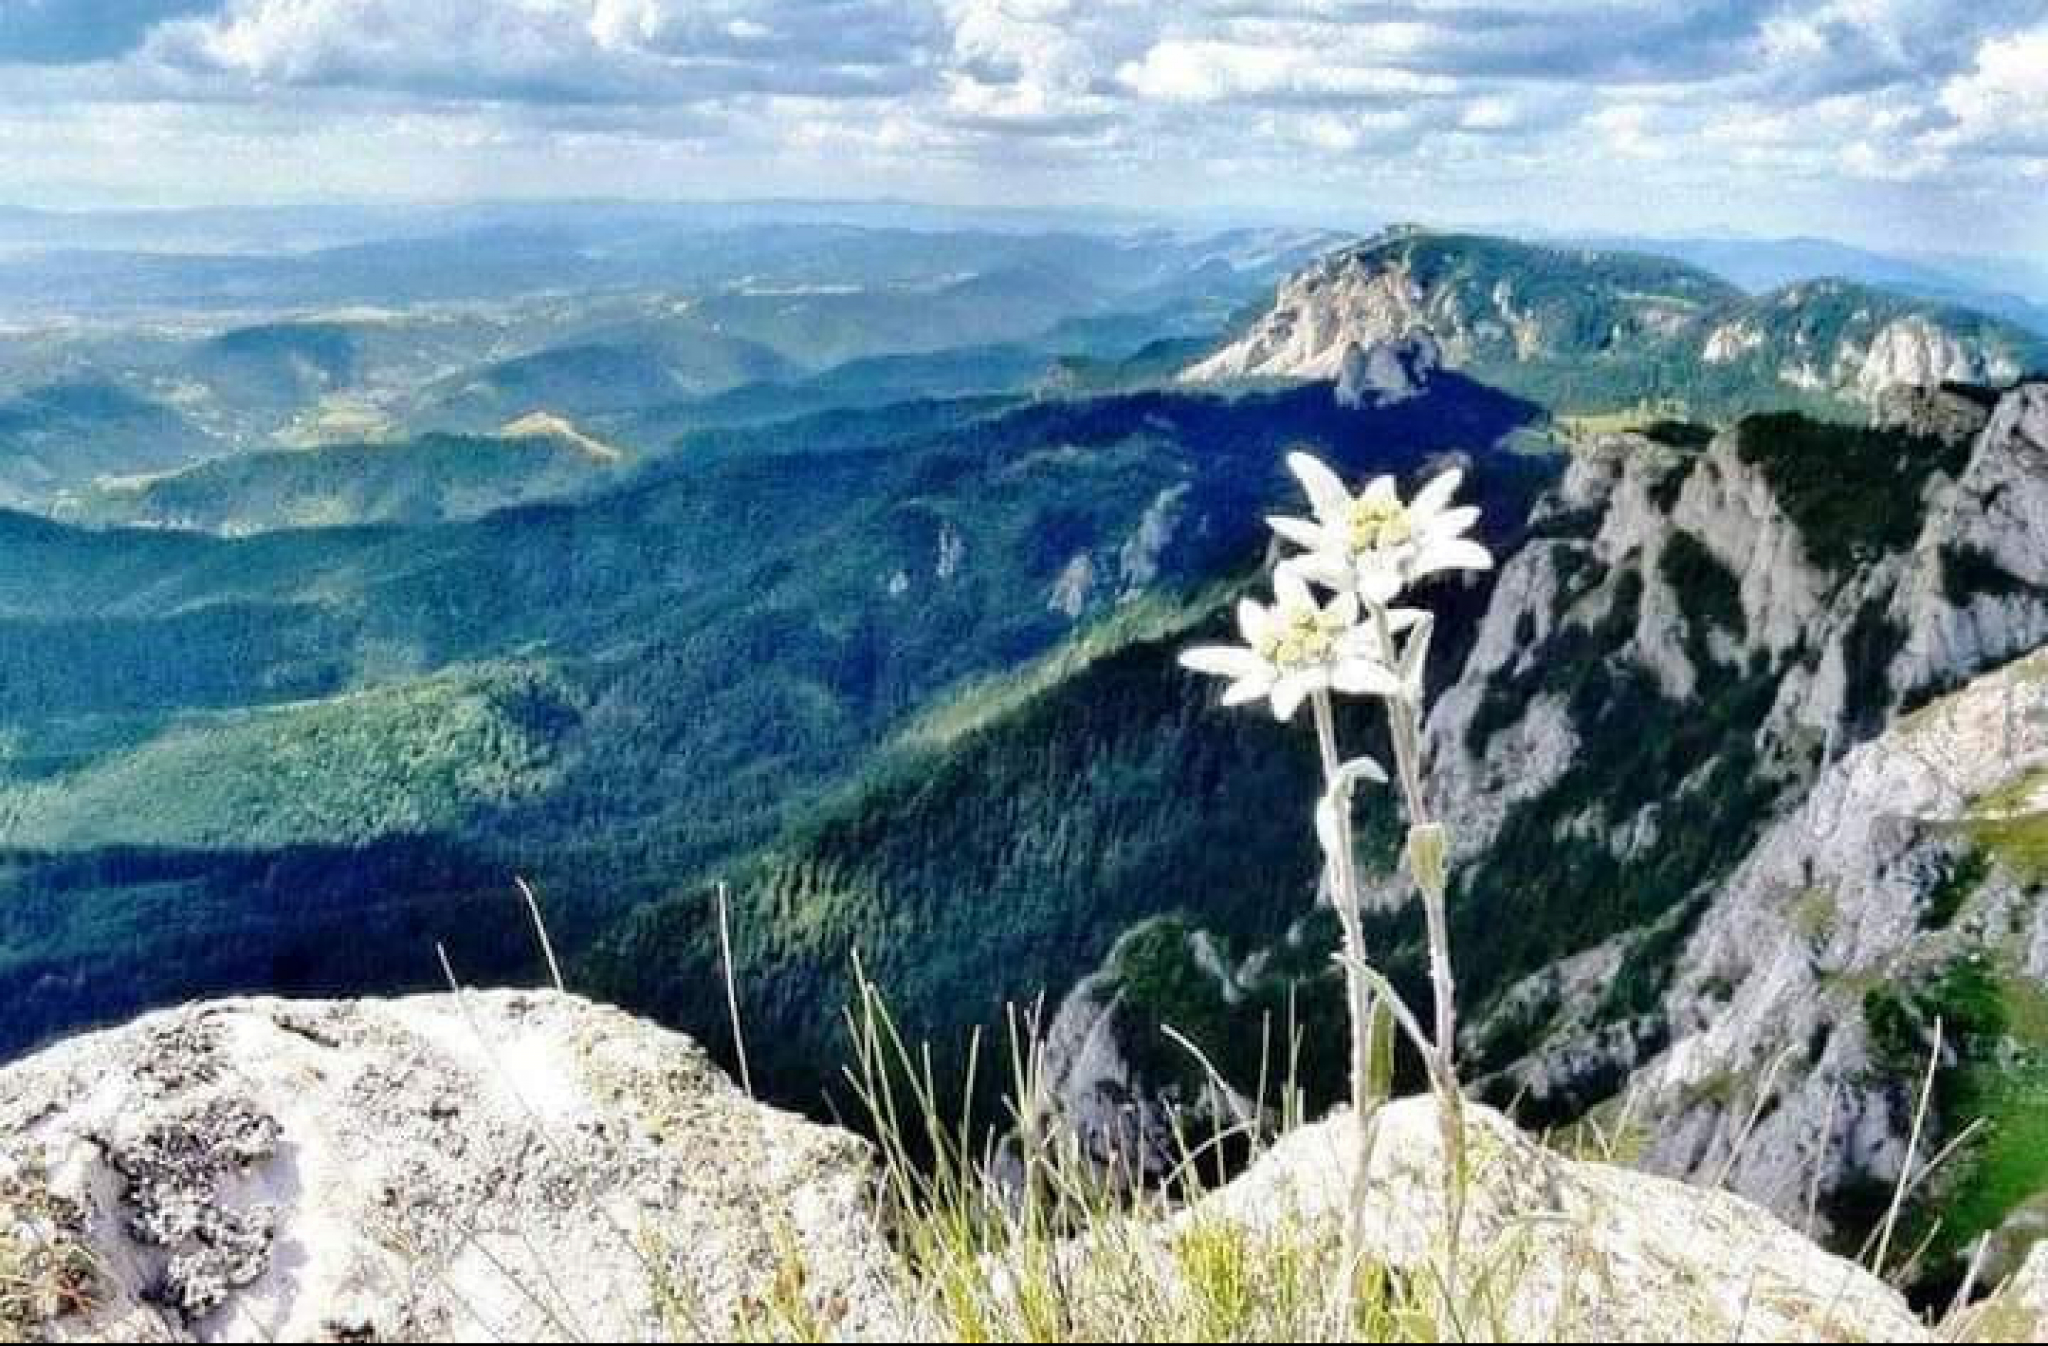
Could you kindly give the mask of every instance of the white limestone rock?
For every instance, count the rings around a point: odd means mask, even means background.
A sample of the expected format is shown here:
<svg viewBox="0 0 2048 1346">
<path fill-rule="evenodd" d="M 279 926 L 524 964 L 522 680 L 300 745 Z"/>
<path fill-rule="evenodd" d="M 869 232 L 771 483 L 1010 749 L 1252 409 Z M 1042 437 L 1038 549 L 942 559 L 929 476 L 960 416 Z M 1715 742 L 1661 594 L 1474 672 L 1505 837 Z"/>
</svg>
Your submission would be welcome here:
<svg viewBox="0 0 2048 1346">
<path fill-rule="evenodd" d="M 636 1340 L 737 1331 L 793 1257 L 803 1259 L 803 1296 L 837 1336 L 891 1339 L 900 1330 L 890 1256 L 875 1223 L 870 1155 L 858 1139 L 748 1101 L 688 1040 L 612 1009 L 558 994 L 492 992 L 373 1001 L 228 1000 L 152 1014 L 123 1027 L 72 1039 L 0 1071 L 0 1188 L 32 1171 L 79 1211 L 78 1228 L 96 1266 L 89 1313 L 64 1315 L 40 1329 L 62 1339 L 535 1339 Z"/>
</svg>

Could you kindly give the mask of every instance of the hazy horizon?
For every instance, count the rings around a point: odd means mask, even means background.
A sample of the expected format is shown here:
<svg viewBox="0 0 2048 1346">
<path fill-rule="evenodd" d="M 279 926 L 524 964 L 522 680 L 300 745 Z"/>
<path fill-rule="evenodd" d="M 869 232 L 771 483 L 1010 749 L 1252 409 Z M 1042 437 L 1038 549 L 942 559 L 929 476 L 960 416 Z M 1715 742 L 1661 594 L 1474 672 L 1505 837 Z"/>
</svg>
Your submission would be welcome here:
<svg viewBox="0 0 2048 1346">
<path fill-rule="evenodd" d="M 1627 0 L 1572 5 L 1263 3 L 1156 8 L 1113 0 L 712 0 L 434 0 L 26 0 L 0 11 L 0 176 L 13 203 L 54 209 L 440 203 L 504 200 L 901 200 L 970 211 L 1028 203 L 1056 211 L 1143 211 L 1168 218 L 1264 220 L 1348 228 L 1388 219 L 1571 234 L 1830 239 L 1883 251 L 2048 257 L 2048 4 L 1857 0 L 1670 7 Z"/>
</svg>

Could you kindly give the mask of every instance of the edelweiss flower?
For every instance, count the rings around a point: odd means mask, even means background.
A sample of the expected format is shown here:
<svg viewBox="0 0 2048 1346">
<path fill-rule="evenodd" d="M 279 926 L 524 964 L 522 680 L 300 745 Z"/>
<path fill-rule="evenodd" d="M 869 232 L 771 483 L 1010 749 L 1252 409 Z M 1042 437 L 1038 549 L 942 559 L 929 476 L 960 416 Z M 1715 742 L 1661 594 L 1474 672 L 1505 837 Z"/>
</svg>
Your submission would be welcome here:
<svg viewBox="0 0 2048 1346">
<path fill-rule="evenodd" d="M 1489 570 L 1493 559 L 1482 545 L 1463 537 L 1480 515 L 1476 506 L 1447 507 L 1463 477 L 1459 469 L 1448 470 L 1427 483 L 1408 504 L 1402 503 L 1392 476 L 1378 476 L 1354 497 L 1331 469 L 1310 454 L 1296 452 L 1286 461 L 1309 495 L 1315 520 L 1276 516 L 1267 520 L 1276 533 L 1308 550 L 1288 563 L 1302 574 L 1337 591 L 1357 593 L 1366 603 L 1385 605 L 1412 582 L 1442 570 Z"/>
<path fill-rule="evenodd" d="M 1391 667 L 1395 652 L 1385 649 L 1375 629 L 1359 625 L 1360 605 L 1356 594 L 1340 593 L 1327 604 L 1319 604 L 1302 577 L 1284 569 L 1275 575 L 1275 605 L 1268 607 L 1248 598 L 1239 603 L 1237 615 L 1244 646 L 1200 646 L 1182 652 L 1180 663 L 1192 670 L 1233 680 L 1222 696 L 1226 705 L 1239 705 L 1269 697 L 1275 717 L 1286 721 L 1313 692 L 1333 689 L 1347 694 L 1393 696 L 1403 694 L 1404 683 Z M 1396 630 L 1412 626 L 1423 614 L 1403 609 L 1389 612 L 1389 625 Z"/>
</svg>

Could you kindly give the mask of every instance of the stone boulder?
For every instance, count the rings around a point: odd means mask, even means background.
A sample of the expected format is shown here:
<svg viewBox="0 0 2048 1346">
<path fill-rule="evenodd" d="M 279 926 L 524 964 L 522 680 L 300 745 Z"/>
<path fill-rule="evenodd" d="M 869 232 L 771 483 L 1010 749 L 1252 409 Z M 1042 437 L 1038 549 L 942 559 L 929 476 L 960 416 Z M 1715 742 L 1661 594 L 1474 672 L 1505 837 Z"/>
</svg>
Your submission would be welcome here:
<svg viewBox="0 0 2048 1346">
<path fill-rule="evenodd" d="M 1821 1249 L 1761 1207 L 1742 1198 L 1603 1163 L 1574 1159 L 1535 1142 L 1492 1109 L 1468 1104 L 1466 1119 L 1471 1177 L 1461 1240 L 1461 1279 L 1450 1310 L 1433 1314 L 1446 1333 L 1453 1316 L 1470 1340 L 1621 1341 L 1918 1341 L 1934 1339 L 1897 1292 L 1856 1265 Z M 1244 1175 L 1176 1217 L 1165 1227 L 1176 1235 L 1222 1223 L 1262 1234 L 1338 1230 L 1345 1215 L 1358 1162 L 1357 1128 L 1348 1113 L 1288 1133 Z M 1418 1286 L 1438 1286 L 1444 1223 L 1439 1120 L 1431 1099 L 1410 1097 L 1380 1110 L 1363 1204 L 1363 1256 Z"/>
<path fill-rule="evenodd" d="M 560 994 L 503 991 L 342 1002 L 235 999 L 150 1015 L 121 1028 L 79 1037 L 0 1071 L 0 1242 L 76 1249 L 73 1259 L 48 1258 L 50 1293 L 11 1311 L 31 1322 L 0 1323 L 0 1334 L 125 1340 L 649 1339 L 789 1331 L 794 1317 L 842 1339 L 898 1336 L 890 1256 L 876 1226 L 871 1155 L 857 1138 L 751 1102 L 689 1040 L 614 1010 Z"/>
</svg>

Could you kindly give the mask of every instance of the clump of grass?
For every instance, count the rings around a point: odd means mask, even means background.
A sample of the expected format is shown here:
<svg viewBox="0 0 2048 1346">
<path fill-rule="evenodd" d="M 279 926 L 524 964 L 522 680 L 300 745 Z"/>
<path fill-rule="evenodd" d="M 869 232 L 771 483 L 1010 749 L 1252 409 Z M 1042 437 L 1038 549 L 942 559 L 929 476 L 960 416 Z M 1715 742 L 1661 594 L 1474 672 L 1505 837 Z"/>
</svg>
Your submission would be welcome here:
<svg viewBox="0 0 2048 1346">
<path fill-rule="evenodd" d="M 1040 1049 L 1034 1014 L 1012 1014 L 1008 1060 L 1012 1101 L 1001 1139 L 972 1118 L 973 1080 L 957 1106 L 937 1092 L 929 1051 L 905 1041 L 877 989 L 856 970 L 857 1001 L 847 1016 L 854 1049 L 847 1074 L 881 1154 L 883 1215 L 902 1255 L 902 1295 L 919 1338 L 966 1341 L 1422 1341 L 1439 1339 L 1430 1291 L 1396 1270 L 1375 1264 L 1353 1265 L 1337 1222 L 1307 1229 L 1285 1220 L 1259 1229 L 1223 1218 L 1170 1219 L 1206 1195 L 1220 1149 L 1258 1143 L 1254 1124 L 1217 1125 L 1204 1137 L 1179 1136 L 1180 1164 L 1160 1188 L 1144 1190 L 1093 1154 L 1058 1113 L 1029 1102 L 1040 1097 Z M 978 1040 L 969 1057 L 981 1065 Z"/>
</svg>

